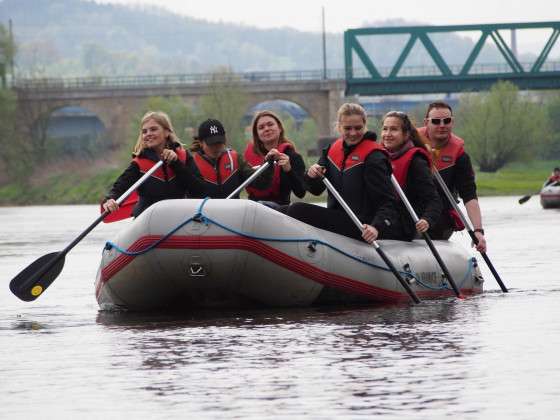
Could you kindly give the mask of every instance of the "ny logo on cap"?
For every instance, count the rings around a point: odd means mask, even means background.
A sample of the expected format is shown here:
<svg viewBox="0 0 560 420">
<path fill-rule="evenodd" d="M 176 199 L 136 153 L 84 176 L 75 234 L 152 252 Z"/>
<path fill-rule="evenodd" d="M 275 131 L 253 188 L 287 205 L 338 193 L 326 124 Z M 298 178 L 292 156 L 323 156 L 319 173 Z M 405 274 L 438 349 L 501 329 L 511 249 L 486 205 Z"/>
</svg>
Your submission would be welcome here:
<svg viewBox="0 0 560 420">
<path fill-rule="evenodd" d="M 210 127 L 210 133 L 213 134 L 218 134 L 218 130 L 217 126 L 214 125 Z"/>
</svg>

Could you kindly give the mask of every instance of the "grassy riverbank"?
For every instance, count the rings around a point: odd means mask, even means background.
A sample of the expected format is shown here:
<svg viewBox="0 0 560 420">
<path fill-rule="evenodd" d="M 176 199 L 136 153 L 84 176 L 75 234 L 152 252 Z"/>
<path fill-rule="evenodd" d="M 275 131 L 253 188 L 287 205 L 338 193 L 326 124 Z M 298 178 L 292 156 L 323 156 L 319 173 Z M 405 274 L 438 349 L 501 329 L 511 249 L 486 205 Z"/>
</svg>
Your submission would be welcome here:
<svg viewBox="0 0 560 420">
<path fill-rule="evenodd" d="M 0 186 L 0 205 L 38 205 L 61 204 L 90 204 L 97 203 L 120 173 L 123 168 L 100 168 L 93 171 L 90 164 L 88 169 L 82 170 L 75 168 L 67 172 L 51 173 L 45 170 L 45 174 L 38 177 L 40 180 L 31 185 L 26 185 L 14 183 Z M 480 195 L 522 195 L 538 192 L 554 166 L 560 166 L 560 161 L 536 161 L 528 163 L 514 163 L 495 173 L 477 173 L 477 184 Z M 314 201 L 315 197 L 306 196 L 306 198 Z"/>
</svg>

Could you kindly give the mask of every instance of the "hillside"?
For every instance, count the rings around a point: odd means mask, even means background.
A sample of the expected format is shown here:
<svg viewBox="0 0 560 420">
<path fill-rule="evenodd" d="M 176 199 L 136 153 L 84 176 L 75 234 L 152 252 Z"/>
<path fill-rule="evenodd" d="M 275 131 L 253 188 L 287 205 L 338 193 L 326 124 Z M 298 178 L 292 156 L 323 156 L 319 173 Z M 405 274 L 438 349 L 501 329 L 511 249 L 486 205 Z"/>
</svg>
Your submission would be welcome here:
<svg viewBox="0 0 560 420">
<path fill-rule="evenodd" d="M 223 23 L 214 23 L 178 15 L 153 6 L 133 7 L 98 3 L 84 0 L 0 0 L 0 22 L 6 24 L 11 18 L 18 49 L 16 64 L 17 76 L 23 77 L 158 74 L 206 72 L 225 65 L 236 71 L 270 71 L 315 70 L 322 68 L 322 42 L 320 33 L 308 33 L 286 28 L 265 30 L 252 27 Z M 392 65 L 403 46 L 403 39 L 387 38 L 363 46 L 372 49 L 376 65 L 383 67 Z M 462 62 L 473 44 L 472 39 L 451 34 L 442 43 L 445 47 L 444 55 L 450 64 Z M 327 62 L 330 69 L 343 69 L 343 35 L 339 33 L 327 33 Z M 431 61 L 421 52 L 413 51 L 408 65 L 431 65 Z M 384 21 L 368 23 L 368 26 L 387 26 L 421 24 L 421 22 Z M 492 48 L 482 54 L 485 60 L 496 63 L 497 52 Z"/>
</svg>

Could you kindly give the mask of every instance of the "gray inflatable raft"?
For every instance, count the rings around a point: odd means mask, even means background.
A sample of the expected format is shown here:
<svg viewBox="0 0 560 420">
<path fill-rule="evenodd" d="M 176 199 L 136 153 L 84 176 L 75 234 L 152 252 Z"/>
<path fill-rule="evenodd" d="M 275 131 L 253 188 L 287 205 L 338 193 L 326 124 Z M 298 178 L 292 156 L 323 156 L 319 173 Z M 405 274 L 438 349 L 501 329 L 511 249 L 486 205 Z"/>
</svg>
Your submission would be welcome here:
<svg viewBox="0 0 560 420">
<path fill-rule="evenodd" d="M 383 262 L 373 247 L 364 242 L 312 227 L 250 200 L 211 200 L 183 199 L 158 202 L 142 213 L 105 246 L 96 281 L 96 297 L 101 309 L 120 309 L 143 310 L 174 307 L 185 309 L 205 307 L 230 308 L 262 306 L 278 307 L 352 303 L 386 303 L 409 302 L 410 298 L 396 278 Z M 453 296 L 453 290 L 442 277 L 441 270 L 424 241 L 405 242 L 387 240 L 378 242 L 420 299 Z M 475 260 L 467 249 L 448 241 L 435 241 L 436 246 L 462 294 L 482 293 L 483 280 Z"/>
</svg>

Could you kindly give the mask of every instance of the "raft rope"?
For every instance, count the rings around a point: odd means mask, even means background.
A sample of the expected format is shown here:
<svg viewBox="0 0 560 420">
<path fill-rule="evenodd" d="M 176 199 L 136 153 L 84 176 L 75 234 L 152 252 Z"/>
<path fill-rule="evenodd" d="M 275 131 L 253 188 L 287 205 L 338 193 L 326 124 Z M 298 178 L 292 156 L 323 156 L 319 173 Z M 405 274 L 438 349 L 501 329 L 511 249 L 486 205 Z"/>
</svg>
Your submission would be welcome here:
<svg viewBox="0 0 560 420">
<path fill-rule="evenodd" d="M 357 257 L 327 242 L 313 238 L 283 238 L 265 237 L 246 233 L 230 227 L 210 218 L 203 213 L 204 206 L 209 199 L 207 196 L 201 203 L 195 215 L 182 222 L 162 237 L 143 249 L 138 251 L 129 251 L 110 241 L 106 242 L 104 249 L 109 250 L 114 249 L 122 254 L 135 257 L 147 253 L 169 238 L 180 229 L 192 222 L 198 222 L 207 225 L 213 224 L 229 232 L 243 237 L 260 241 L 294 243 L 309 243 L 310 250 L 314 248 L 318 245 L 322 245 L 345 256 L 350 259 L 373 268 L 391 272 L 389 268 L 369 262 L 359 257 Z M 411 271 L 398 271 L 401 275 L 415 280 L 421 286 L 427 289 L 434 290 L 452 290 L 443 277 L 440 284 L 436 286 L 425 284 L 416 272 Z M 468 260 L 468 269 L 464 277 L 459 283 L 459 289 L 471 275 L 473 268 L 477 265 L 475 257 Z"/>
</svg>

